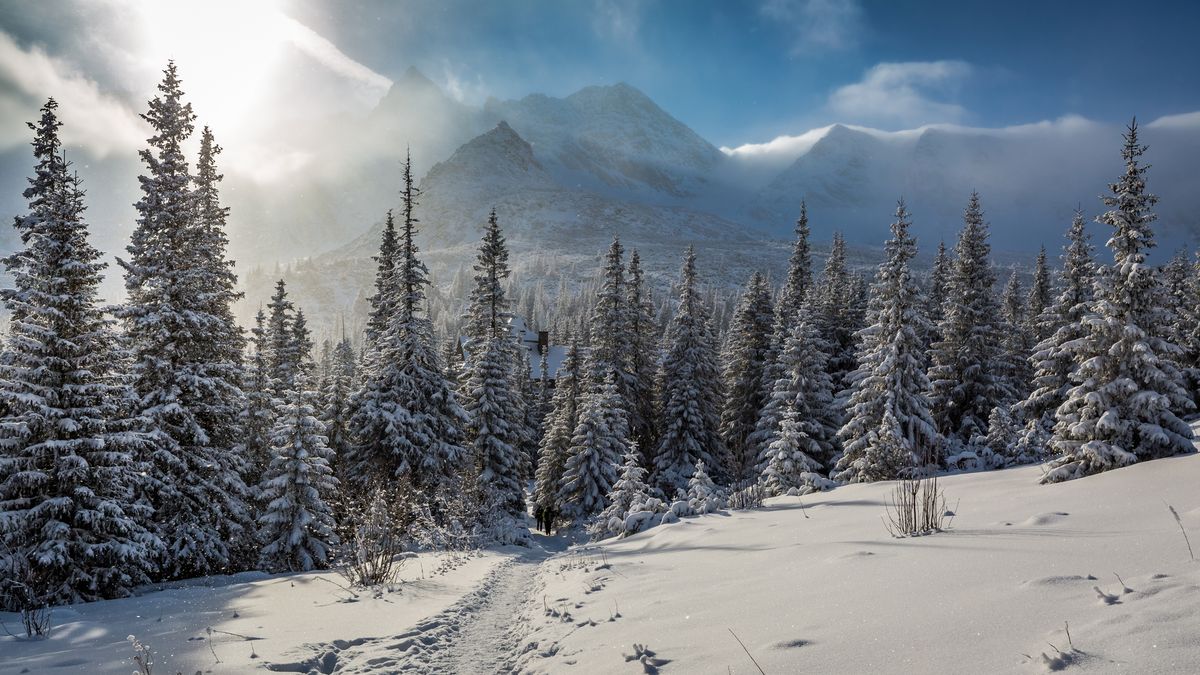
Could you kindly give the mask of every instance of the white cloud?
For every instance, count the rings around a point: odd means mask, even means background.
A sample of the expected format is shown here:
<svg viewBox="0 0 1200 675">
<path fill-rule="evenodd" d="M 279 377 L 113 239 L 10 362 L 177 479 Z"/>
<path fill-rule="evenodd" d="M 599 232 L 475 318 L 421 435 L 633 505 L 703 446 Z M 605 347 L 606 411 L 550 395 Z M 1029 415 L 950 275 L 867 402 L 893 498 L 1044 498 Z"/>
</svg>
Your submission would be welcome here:
<svg viewBox="0 0 1200 675">
<path fill-rule="evenodd" d="M 482 79 L 477 73 L 473 80 L 461 73 L 448 59 L 443 59 L 441 63 L 442 75 L 440 79 L 440 85 L 447 95 L 460 103 L 475 104 L 487 98 L 488 91 Z"/>
<path fill-rule="evenodd" d="M 857 45 L 862 22 L 862 9 L 857 0 L 767 0 L 760 8 L 760 14 L 784 24 L 794 37 L 791 50 L 793 56 L 823 50 L 847 50 Z"/>
<path fill-rule="evenodd" d="M 281 13 L 277 16 L 286 28 L 286 34 L 290 42 L 300 50 L 336 74 L 360 85 L 365 91 L 366 95 L 372 97 L 372 103 L 385 94 L 392 84 L 391 80 L 348 56 L 329 40 L 301 23 Z"/>
<path fill-rule="evenodd" d="M 635 41 L 639 33 L 641 22 L 641 0 L 594 0 L 593 9 L 591 17 L 593 29 L 599 36 L 627 44 Z"/>
<path fill-rule="evenodd" d="M 130 151 L 143 143 L 148 134 L 136 114 L 120 101 L 101 92 L 96 83 L 65 62 L 50 56 L 37 46 L 25 50 L 8 34 L 0 31 L 0 108 L 3 112 L 0 124 L 0 148 L 9 148 L 29 141 L 29 132 L 24 121 L 35 119 L 37 108 L 52 96 L 60 103 L 60 117 L 64 123 L 61 133 L 65 145 L 79 147 L 100 158 L 114 151 Z"/>
<path fill-rule="evenodd" d="M 1192 129 L 1200 127 L 1200 111 L 1195 112 L 1163 116 L 1149 123 L 1146 127 L 1153 128 L 1176 129 Z"/>
<path fill-rule="evenodd" d="M 1012 138 L 1033 138 L 1037 137 L 1062 139 L 1098 133 L 1106 129 L 1105 125 L 1075 114 L 1069 114 L 1056 119 L 994 128 L 974 127 L 955 124 L 930 124 L 902 130 L 887 130 L 855 125 L 843 125 L 855 130 L 864 132 L 881 139 L 896 142 L 910 142 L 918 138 L 925 130 L 933 128 L 954 133 Z M 832 129 L 831 125 L 809 130 L 797 135 L 781 135 L 763 143 L 748 143 L 733 147 L 722 147 L 721 151 L 731 157 L 753 163 L 767 164 L 775 166 L 788 164 L 807 152 Z M 1192 124 L 1200 124 L 1200 112 L 1159 119 L 1147 126 L 1161 126 L 1163 121 L 1172 121 L 1174 117 L 1185 121 L 1192 117 Z"/>
<path fill-rule="evenodd" d="M 867 70 L 861 81 L 841 87 L 833 92 L 828 101 L 828 109 L 846 122 L 875 124 L 881 126 L 914 126 L 937 123 L 958 122 L 966 117 L 966 111 L 961 105 L 936 98 L 952 95 L 973 72 L 971 65 L 958 59 L 927 62 L 880 63 Z"/>
</svg>

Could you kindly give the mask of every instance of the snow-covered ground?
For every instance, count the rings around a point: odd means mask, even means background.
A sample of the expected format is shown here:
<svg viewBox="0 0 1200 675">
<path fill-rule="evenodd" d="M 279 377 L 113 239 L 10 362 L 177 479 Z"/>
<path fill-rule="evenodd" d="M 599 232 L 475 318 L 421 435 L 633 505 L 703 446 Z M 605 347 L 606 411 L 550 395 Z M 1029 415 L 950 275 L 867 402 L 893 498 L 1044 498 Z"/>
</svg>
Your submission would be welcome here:
<svg viewBox="0 0 1200 675">
<path fill-rule="evenodd" d="M 0 637 L 0 673 L 78 673 L 127 675 L 134 670 L 128 635 L 135 635 L 155 652 L 155 673 L 240 673 L 315 658 L 310 668 L 319 673 L 328 650 L 319 652 L 306 646 L 392 634 L 446 609 L 479 585 L 490 573 L 514 555 L 511 548 L 446 564 L 449 558 L 426 554 L 406 561 L 398 591 L 377 596 L 359 591 L 357 599 L 338 586 L 346 583 L 336 572 L 282 575 L 248 573 L 227 577 L 199 579 L 132 598 L 82 604 L 53 610 L 54 630 L 49 640 L 31 641 Z M 12 632 L 18 632 L 17 615 L 0 613 L 0 618 Z"/>
<path fill-rule="evenodd" d="M 1038 672 L 1042 671 L 1200 673 L 1200 562 L 1193 562 L 1168 504 L 1178 511 L 1195 545 L 1200 545 L 1200 454 L 1154 461 L 1076 481 L 1041 487 L 1038 467 L 944 477 L 941 481 L 955 515 L 949 532 L 913 539 L 892 539 L 880 519 L 893 484 L 852 485 L 809 497 L 773 499 L 762 509 L 688 519 L 630 537 L 554 553 L 557 542 L 539 540 L 533 549 L 492 551 L 440 576 L 431 577 L 433 557 L 409 561 L 401 591 L 346 603 L 337 575 L 244 576 L 56 610 L 54 637 L 39 643 L 0 638 L 0 673 L 130 673 L 128 634 L 135 634 L 155 649 L 164 672 L 240 673 L 263 668 L 283 672 L 602 673 L 647 671 L 634 645 L 644 645 L 664 673 L 758 673 L 738 638 L 765 672 Z M 227 632 L 213 634 L 211 654 L 206 627 Z"/>
<path fill-rule="evenodd" d="M 635 642 L 668 660 L 664 673 L 757 673 L 734 633 L 766 673 L 896 672 L 1034 672 L 1050 669 L 1042 655 L 1071 670 L 1102 672 L 1200 673 L 1200 562 L 1191 561 L 1182 534 L 1167 505 L 1176 507 L 1196 544 L 1200 542 L 1200 456 L 1192 455 L 1150 462 L 1080 480 L 1048 486 L 1038 485 L 1039 466 L 947 477 L 941 481 L 956 516 L 949 532 L 913 539 L 892 539 L 880 520 L 893 483 L 844 486 L 826 494 L 769 499 L 765 509 L 689 519 L 549 561 L 542 569 L 539 594 L 526 608 L 537 618 L 522 665 L 533 672 L 601 673 L 630 671 Z"/>
</svg>

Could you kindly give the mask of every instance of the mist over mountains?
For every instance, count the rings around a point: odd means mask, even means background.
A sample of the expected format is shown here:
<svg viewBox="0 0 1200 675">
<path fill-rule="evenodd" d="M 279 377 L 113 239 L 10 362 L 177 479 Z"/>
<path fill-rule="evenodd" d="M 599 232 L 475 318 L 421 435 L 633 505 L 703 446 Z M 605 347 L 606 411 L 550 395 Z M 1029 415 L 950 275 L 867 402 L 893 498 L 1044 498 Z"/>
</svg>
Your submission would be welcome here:
<svg viewBox="0 0 1200 675">
<path fill-rule="evenodd" d="M 417 70 L 409 68 L 365 118 L 344 114 L 313 125 L 296 139 L 296 158 L 307 157 L 309 168 L 276 183 L 228 170 L 222 197 L 232 209 L 229 236 L 248 294 L 242 313 L 247 319 L 267 295 L 270 278 L 287 277 L 317 321 L 356 311 L 368 292 L 381 225 L 387 209 L 399 205 L 400 163 L 410 151 L 421 182 L 422 247 L 444 279 L 469 260 L 488 212 L 495 207 L 519 263 L 523 256 L 553 257 L 585 267 L 615 234 L 642 250 L 651 273 L 667 278 L 686 244 L 697 244 L 703 268 L 715 283 L 740 283 L 751 270 L 780 268 L 801 198 L 807 201 L 815 240 L 821 243 L 840 230 L 866 265 L 885 236 L 897 198 L 904 196 L 914 217 L 913 231 L 927 254 L 942 240 L 953 243 L 968 194 L 979 189 L 992 229 L 992 242 L 1001 260 L 1030 257 L 1042 243 L 1055 252 L 1077 205 L 1092 217 L 1102 208 L 1097 198 L 1120 170 L 1120 128 L 1075 117 L 1004 129 L 980 129 L 943 125 L 893 132 L 837 124 L 782 142 L 720 150 L 631 85 L 589 86 L 561 99 L 541 94 L 471 106 L 454 99 Z M 1161 256 L 1200 240 L 1200 196 L 1192 185 L 1200 165 L 1200 113 L 1158 119 L 1142 126 L 1151 165 L 1150 189 L 1160 197 L 1158 235 Z M 111 155 L 79 166 L 88 187 L 89 214 L 101 249 L 121 252 L 132 227 L 140 164 L 134 156 Z M 27 174 L 25 147 L 0 155 L 5 174 Z M 19 191 L 8 190 L 0 205 L 8 215 L 22 211 Z M 113 274 L 108 287 L 120 291 Z"/>
</svg>

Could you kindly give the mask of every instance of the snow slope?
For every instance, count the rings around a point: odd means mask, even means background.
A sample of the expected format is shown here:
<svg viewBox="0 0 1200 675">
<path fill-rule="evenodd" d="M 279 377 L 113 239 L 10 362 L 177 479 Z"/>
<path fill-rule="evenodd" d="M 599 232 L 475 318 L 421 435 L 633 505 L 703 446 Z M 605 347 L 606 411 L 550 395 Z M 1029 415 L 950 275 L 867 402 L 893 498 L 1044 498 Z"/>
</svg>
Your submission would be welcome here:
<svg viewBox="0 0 1200 675">
<path fill-rule="evenodd" d="M 56 610 L 56 632 L 47 642 L 0 638 L 0 673 L 129 673 L 127 634 L 135 634 L 158 653 L 159 672 L 452 673 L 528 672 L 533 673 L 758 673 L 739 641 L 767 673 L 914 672 L 1200 672 L 1200 562 L 1193 561 L 1167 504 L 1174 506 L 1192 537 L 1200 545 L 1200 454 L 1149 462 L 1080 480 L 1040 487 L 1038 466 L 942 478 L 955 517 L 949 531 L 924 538 L 893 540 L 880 521 L 892 484 L 851 485 L 801 499 L 770 499 L 765 508 L 686 519 L 621 540 L 611 540 L 554 554 L 561 541 L 540 541 L 531 549 L 494 551 L 436 577 L 429 574 L 438 562 L 427 556 L 409 562 L 401 591 L 348 603 L 333 574 L 251 575 L 191 582 L 131 599 L 93 603 Z M 11 628 L 16 617 L 0 615 Z"/>
<path fill-rule="evenodd" d="M 513 553 L 493 552 L 447 565 L 444 573 L 434 573 L 448 558 L 424 554 L 405 563 L 400 590 L 375 597 L 360 592 L 356 600 L 336 585 L 346 582 L 333 572 L 284 575 L 252 573 L 192 580 L 132 598 L 75 605 L 54 610 L 52 636 L 41 642 L 0 636 L 0 675 L 26 673 L 128 674 L 134 670 L 127 636 L 132 634 L 154 650 L 156 662 L 155 673 L 178 672 L 243 673 L 271 666 L 269 670 L 318 671 L 337 660 L 328 656 L 339 647 L 376 636 L 393 634 L 449 607 L 476 588 L 494 570 L 505 562 Z M 0 613 L 0 621 L 16 633 L 20 625 L 15 614 Z M 329 646 L 318 651 L 304 646 L 309 643 Z M 304 669 L 290 667 L 306 661 Z"/>
<path fill-rule="evenodd" d="M 526 610 L 534 624 L 521 664 L 526 671 L 586 673 L 637 672 L 635 642 L 670 661 L 663 673 L 757 673 L 731 629 L 767 673 L 811 672 L 1040 672 L 1048 669 L 1043 653 L 1071 672 L 1200 673 L 1200 563 L 1192 562 L 1168 503 L 1179 511 L 1194 540 L 1200 544 L 1200 456 L 1192 455 L 1151 462 L 1054 486 L 1038 486 L 1039 467 L 946 477 L 942 483 L 956 516 L 949 532 L 917 539 L 891 539 L 880 520 L 892 484 L 851 485 L 811 497 L 769 499 L 766 509 L 684 520 L 619 541 L 611 540 L 547 562 Z"/>
</svg>

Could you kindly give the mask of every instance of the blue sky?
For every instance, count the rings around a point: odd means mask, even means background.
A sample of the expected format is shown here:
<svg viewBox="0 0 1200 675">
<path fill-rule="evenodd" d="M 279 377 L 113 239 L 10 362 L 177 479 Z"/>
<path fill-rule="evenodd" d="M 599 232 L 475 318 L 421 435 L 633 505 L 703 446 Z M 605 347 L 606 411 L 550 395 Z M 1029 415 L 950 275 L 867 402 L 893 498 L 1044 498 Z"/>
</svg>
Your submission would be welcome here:
<svg viewBox="0 0 1200 675">
<path fill-rule="evenodd" d="M 1200 109 L 1200 3 L 1055 2 L 860 2 L 856 0 L 772 0 L 753 2 L 599 0 L 570 2 L 428 2 L 298 3 L 289 8 L 295 17 L 322 32 L 354 59 L 393 77 L 413 63 L 437 81 L 456 80 L 466 97 L 515 97 L 534 91 L 563 95 L 588 84 L 629 81 L 714 143 L 733 145 L 840 121 L 895 129 L 940 121 L 995 127 L 1076 114 L 1111 123 L 1137 114 L 1148 118 Z M 876 93 L 907 103 L 892 116 L 856 109 L 854 102 L 833 98 L 838 89 L 867 81 L 859 101 L 865 107 Z M 954 66 L 933 74 L 914 67 L 871 82 L 867 74 L 880 63 L 924 64 L 949 61 Z"/>
</svg>

